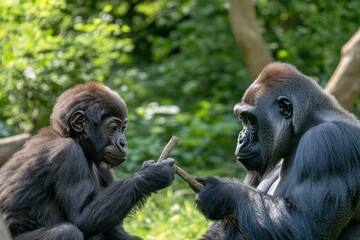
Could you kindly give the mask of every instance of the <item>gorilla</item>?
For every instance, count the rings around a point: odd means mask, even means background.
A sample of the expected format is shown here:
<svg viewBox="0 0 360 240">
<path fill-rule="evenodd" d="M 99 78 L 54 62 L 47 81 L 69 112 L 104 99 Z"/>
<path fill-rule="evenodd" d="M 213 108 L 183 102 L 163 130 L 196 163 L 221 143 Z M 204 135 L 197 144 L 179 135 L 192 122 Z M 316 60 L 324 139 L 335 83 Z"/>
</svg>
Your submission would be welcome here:
<svg viewBox="0 0 360 240">
<path fill-rule="evenodd" d="M 245 93 L 241 102 L 235 105 L 234 112 L 242 120 L 243 128 L 239 134 L 235 153 L 237 160 L 243 164 L 248 171 L 244 184 L 234 179 L 210 176 L 197 178 L 205 187 L 197 194 L 197 206 L 206 218 L 217 221 L 200 239 L 292 239 L 360 239 L 360 123 L 354 116 L 343 109 L 333 97 L 326 93 L 311 79 L 292 66 L 284 63 L 272 63 L 265 67 L 258 77 Z M 230 216 L 237 222 L 236 230 L 224 220 L 224 216 Z"/>
<path fill-rule="evenodd" d="M 125 131 L 128 121 L 127 109 L 124 100 L 115 92 L 102 84 L 92 82 L 78 85 L 66 91 L 58 97 L 51 116 L 51 126 L 43 129 L 36 135 L 0 169 L 0 209 L 14 239 L 24 239 L 28 240 L 41 239 L 97 239 L 140 239 L 129 235 L 120 225 L 127 215 L 141 206 L 150 194 L 168 186 L 173 182 L 175 172 L 174 159 L 169 158 L 156 164 L 153 160 L 144 162 L 138 171 L 130 177 L 118 181 L 113 178 L 110 169 L 124 162 L 127 157 L 128 149 Z"/>
</svg>

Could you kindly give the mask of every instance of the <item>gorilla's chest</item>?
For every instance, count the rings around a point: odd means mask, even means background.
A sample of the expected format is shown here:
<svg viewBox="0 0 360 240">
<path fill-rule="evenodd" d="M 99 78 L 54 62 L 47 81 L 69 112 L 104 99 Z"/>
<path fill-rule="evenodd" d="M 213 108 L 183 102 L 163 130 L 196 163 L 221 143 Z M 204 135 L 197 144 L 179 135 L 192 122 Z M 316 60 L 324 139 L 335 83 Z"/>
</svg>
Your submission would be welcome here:
<svg viewBox="0 0 360 240">
<path fill-rule="evenodd" d="M 268 173 L 264 175 L 264 176 L 261 181 L 257 187 L 258 190 L 265 193 L 272 195 L 269 191 L 273 191 L 276 187 L 279 181 L 280 177 L 280 171 L 282 163 L 283 162 L 281 162 L 277 164 L 275 168 Z"/>
</svg>

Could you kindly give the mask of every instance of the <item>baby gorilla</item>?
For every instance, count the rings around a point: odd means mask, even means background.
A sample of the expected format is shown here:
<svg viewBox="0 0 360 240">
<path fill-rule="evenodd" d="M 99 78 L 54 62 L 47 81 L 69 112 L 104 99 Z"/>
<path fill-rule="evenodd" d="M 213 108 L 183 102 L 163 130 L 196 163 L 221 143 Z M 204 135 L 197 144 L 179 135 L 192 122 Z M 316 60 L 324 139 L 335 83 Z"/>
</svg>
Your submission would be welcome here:
<svg viewBox="0 0 360 240">
<path fill-rule="evenodd" d="M 173 159 L 167 159 L 159 163 L 152 161 L 145 161 L 141 167 L 134 175 L 120 181 L 114 180 L 110 168 L 123 163 L 126 159 L 128 150 L 125 131 L 128 121 L 127 109 L 124 101 L 118 94 L 102 84 L 92 82 L 76 86 L 60 95 L 53 109 L 50 127 L 44 128 L 36 135 L 0 169 L 0 208 L 13 237 L 19 239 L 140 239 L 131 236 L 124 231 L 120 224 L 130 212 L 143 204 L 147 196 L 156 191 L 170 185 L 174 179 L 175 169 Z"/>
</svg>

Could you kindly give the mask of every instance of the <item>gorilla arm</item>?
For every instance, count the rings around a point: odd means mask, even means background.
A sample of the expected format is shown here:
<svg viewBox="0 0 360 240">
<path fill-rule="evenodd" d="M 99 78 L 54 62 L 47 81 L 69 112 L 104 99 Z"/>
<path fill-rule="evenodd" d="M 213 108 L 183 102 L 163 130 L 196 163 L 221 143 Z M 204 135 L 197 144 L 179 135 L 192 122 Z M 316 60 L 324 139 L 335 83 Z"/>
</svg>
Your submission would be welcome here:
<svg viewBox="0 0 360 240">
<path fill-rule="evenodd" d="M 63 159 L 63 162 L 58 164 L 56 171 L 54 171 L 55 195 L 59 205 L 68 220 L 76 225 L 87 237 L 102 231 L 104 229 L 110 229 L 118 225 L 134 207 L 142 204 L 148 195 L 171 184 L 175 171 L 173 158 L 165 160 L 160 163 L 154 163 L 154 161 L 145 161 L 142 167 L 132 176 L 126 179 L 119 181 L 112 180 L 107 186 L 99 187 L 96 183 L 95 177 L 85 157 L 82 153 L 80 146 L 74 144 L 66 147 L 59 155 L 58 159 Z M 73 176 L 66 178 L 62 176 Z M 104 168 L 100 170 L 104 173 Z"/>
<path fill-rule="evenodd" d="M 201 178 L 205 184 L 205 188 L 198 194 L 198 208 L 208 218 L 214 220 L 220 220 L 225 215 L 230 215 L 236 218 L 239 226 L 245 236 L 249 239 L 297 239 L 292 236 L 301 236 L 294 232 L 299 230 L 290 224 L 290 210 L 289 205 L 284 199 L 278 198 L 273 198 L 270 196 L 262 193 L 252 187 L 244 185 L 234 180 L 212 177 Z"/>
<path fill-rule="evenodd" d="M 343 123 L 324 123 L 309 130 L 301 139 L 294 157 L 284 160 L 287 170 L 281 172 L 281 179 L 272 196 L 260 192 L 253 187 L 244 185 L 234 180 L 222 178 L 209 177 L 201 179 L 205 186 L 198 196 L 198 207 L 208 219 L 219 220 L 224 215 L 232 215 L 237 219 L 239 227 L 249 239 L 324 239 L 328 238 L 335 239 L 357 211 L 359 204 L 357 198 L 359 194 L 360 180 L 358 175 L 359 169 L 360 151 L 356 151 L 354 146 L 359 140 L 359 129 Z M 338 147 L 338 142 L 342 143 L 342 147 Z M 231 230 L 231 235 L 238 234 Z"/>
</svg>

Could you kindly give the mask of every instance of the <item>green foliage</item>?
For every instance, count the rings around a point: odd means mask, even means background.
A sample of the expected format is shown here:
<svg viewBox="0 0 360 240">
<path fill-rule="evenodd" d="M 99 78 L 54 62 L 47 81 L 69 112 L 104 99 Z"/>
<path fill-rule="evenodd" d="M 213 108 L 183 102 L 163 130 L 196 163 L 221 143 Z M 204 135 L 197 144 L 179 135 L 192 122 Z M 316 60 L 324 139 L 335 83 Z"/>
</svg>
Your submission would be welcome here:
<svg viewBox="0 0 360 240">
<path fill-rule="evenodd" d="M 127 103 L 130 115 L 130 122 L 127 134 L 129 140 L 130 154 L 128 162 L 122 171 L 131 172 L 139 166 L 143 160 L 156 157 L 171 136 L 176 135 L 182 139 L 172 155 L 185 167 L 218 168 L 227 163 L 233 163 L 237 132 L 241 127 L 232 112 L 233 105 L 237 102 L 250 82 L 240 53 L 231 32 L 227 11 L 228 3 L 224 0 L 159 0 L 155 1 L 91 0 L 78 1 L 74 0 L 46 0 L 16 1 L 8 0 L 0 2 L 0 48 L 1 52 L 0 93 L 0 103 L 2 107 L 0 114 L 0 136 L 7 136 L 25 131 L 35 132 L 49 123 L 49 116 L 57 95 L 74 84 L 90 80 L 103 82 L 118 91 Z M 292 62 L 307 74 L 317 76 L 322 83 L 330 77 L 338 61 L 340 48 L 358 28 L 360 9 L 358 1 L 336 1 L 308 0 L 304 2 L 261 0 L 256 4 L 259 24 L 277 60 Z"/>
<path fill-rule="evenodd" d="M 198 239 L 207 229 L 211 223 L 205 219 L 195 207 L 195 194 L 190 189 L 182 188 L 176 190 L 176 187 L 172 186 L 155 194 L 150 197 L 142 210 L 131 216 L 126 219 L 125 220 L 124 228 L 133 235 L 136 235 L 148 240 L 165 240 L 172 239 L 191 240 Z"/>
<path fill-rule="evenodd" d="M 206 0 L 204 1 L 194 1 L 177 9 L 174 14 L 173 12 L 164 11 L 157 20 L 159 24 L 166 21 L 163 19 L 170 19 L 170 23 L 174 23 L 171 19 L 179 18 L 175 28 L 166 37 L 153 34 L 149 37 L 153 43 L 155 63 L 153 66 L 144 69 L 149 75 L 148 88 L 160 90 L 163 97 L 177 99 L 177 103 L 187 111 L 193 112 L 198 106 L 196 105 L 204 99 L 211 102 L 224 105 L 230 100 L 231 104 L 240 100 L 241 94 L 233 98 L 233 89 L 238 89 L 241 93 L 249 83 L 246 79 L 246 71 L 232 35 L 230 28 L 226 9 L 223 1 Z M 238 82 L 237 79 L 243 79 Z"/>
<path fill-rule="evenodd" d="M 131 121 L 127 132 L 131 153 L 125 171 L 133 171 L 144 159 L 153 158 L 172 135 L 178 135 L 182 142 L 173 154 L 183 165 L 209 168 L 222 166 L 226 162 L 233 162 L 237 131 L 241 128 L 232 112 L 233 105 L 237 102 L 250 82 L 240 53 L 231 32 L 227 11 L 228 3 L 224 0 L 159 0 L 155 1 L 91 0 L 78 1 L 74 0 L 42 0 L 20 1 L 5 0 L 0 3 L 0 49 L 2 53 L 0 60 L 0 103 L 2 107 L 0 114 L 0 136 L 6 136 L 25 131 L 35 132 L 49 123 L 49 116 L 57 95 L 74 84 L 91 80 L 102 82 L 117 90 L 127 102 Z M 338 61 L 340 48 L 358 28 L 360 9 L 358 1 L 352 0 L 331 1 L 311 0 L 296 2 L 277 0 L 260 0 L 256 4 L 259 23 L 277 60 L 292 62 L 307 74 L 317 76 L 323 84 L 330 76 Z"/>
<path fill-rule="evenodd" d="M 56 97 L 67 88 L 81 82 L 92 80 L 103 82 L 119 92 L 128 104 L 130 122 L 127 132 L 130 151 L 129 160 L 115 170 L 119 176 L 133 173 L 145 159 L 156 159 L 171 136 L 176 134 L 181 139 L 171 156 L 176 158 L 178 164 L 196 175 L 218 175 L 243 177 L 245 171 L 235 165 L 234 152 L 237 134 L 241 127 L 231 110 L 251 81 L 248 77 L 243 59 L 232 34 L 227 13 L 228 2 L 224 0 L 141 0 L 137 1 L 111 0 L 0 0 L 0 136 L 7 136 L 26 131 L 34 133 L 40 128 L 49 124 L 49 116 Z M 256 2 L 257 16 L 265 38 L 277 60 L 291 62 L 308 75 L 316 76 L 323 85 L 337 66 L 341 46 L 354 34 L 360 21 L 360 2 L 356 0 L 327 1 L 323 0 L 289 1 L 279 0 L 260 0 Z M 185 185 L 177 185 L 153 196 L 143 209 L 126 222 L 127 229 L 147 239 L 196 239 L 209 225 L 201 215 L 194 210 L 193 196 Z"/>
<path fill-rule="evenodd" d="M 77 83 L 89 80 L 96 80 L 102 82 L 106 79 L 111 82 L 113 62 L 123 58 L 118 49 L 128 48 L 128 40 L 117 40 L 111 37 L 115 33 L 122 32 L 118 25 L 108 23 L 102 18 L 94 18 L 86 23 L 78 22 L 62 12 L 66 6 L 64 1 L 43 0 L 30 2 L 3 2 L 0 11 L 0 45 L 3 53 L 1 57 L 1 67 L 3 71 L 0 75 L 0 80 L 3 85 L 0 94 L 3 108 L 1 113 L 2 119 L 6 119 L 6 124 L 11 127 L 13 132 L 35 130 L 47 124 L 51 109 L 57 95 L 65 89 Z"/>
<path fill-rule="evenodd" d="M 144 159 L 154 159 L 158 157 L 168 140 L 174 135 L 180 137 L 180 141 L 177 147 L 173 150 L 172 155 L 178 162 L 182 166 L 195 166 L 199 168 L 205 168 L 218 167 L 218 163 L 234 162 L 235 158 L 233 153 L 236 145 L 237 129 L 241 127 L 236 118 L 228 113 L 232 111 L 231 107 L 225 108 L 220 104 L 213 104 L 204 100 L 199 103 L 194 115 L 189 113 L 176 113 L 181 110 L 174 106 L 162 106 L 157 103 L 150 104 L 145 108 L 138 108 L 135 114 L 130 114 L 130 123 L 127 129 L 127 136 L 142 134 L 138 137 L 128 138 L 129 148 L 129 161 L 125 164 L 124 168 L 130 171 L 141 164 Z M 168 112 L 173 110 L 175 114 L 165 114 L 160 112 L 164 110 Z M 232 149 L 226 153 L 224 149 Z"/>
<path fill-rule="evenodd" d="M 257 3 L 257 8 L 259 16 L 259 21 L 264 31 L 264 36 L 267 42 L 272 49 L 274 56 L 279 60 L 292 63 L 308 75 L 314 76 L 324 85 L 331 76 L 335 69 L 339 61 L 341 48 L 359 28 L 360 16 L 360 2 L 353 0 L 328 1 L 324 0 L 289 1 L 281 0 L 262 0 Z"/>
<path fill-rule="evenodd" d="M 25 131 L 35 132 L 49 123 L 49 116 L 57 95 L 74 84 L 91 80 L 103 82 L 118 91 L 127 103 L 130 115 L 130 122 L 127 134 L 129 140 L 130 154 L 128 163 L 124 167 L 125 171 L 132 172 L 146 159 L 155 158 L 172 134 L 182 138 L 173 155 L 184 167 L 207 168 L 218 168 L 226 163 L 233 163 L 237 132 L 241 127 L 231 110 L 240 99 L 243 92 L 250 83 L 242 57 L 232 35 L 227 14 L 228 3 L 224 0 L 202 0 L 198 1 L 182 0 L 132 1 L 110 0 L 103 1 L 49 0 L 15 1 L 9 0 L 0 2 L 0 39 L 1 61 L 0 84 L 0 103 L 2 107 L 0 114 L 0 136 L 7 136 Z M 264 36 L 277 59 L 295 64 L 307 74 L 317 76 L 323 84 L 330 76 L 338 61 L 340 48 L 358 28 L 360 9 L 358 1 L 323 2 L 314 0 L 302 2 L 274 1 L 261 0 L 257 2 L 258 21 L 264 32 Z"/>
</svg>

